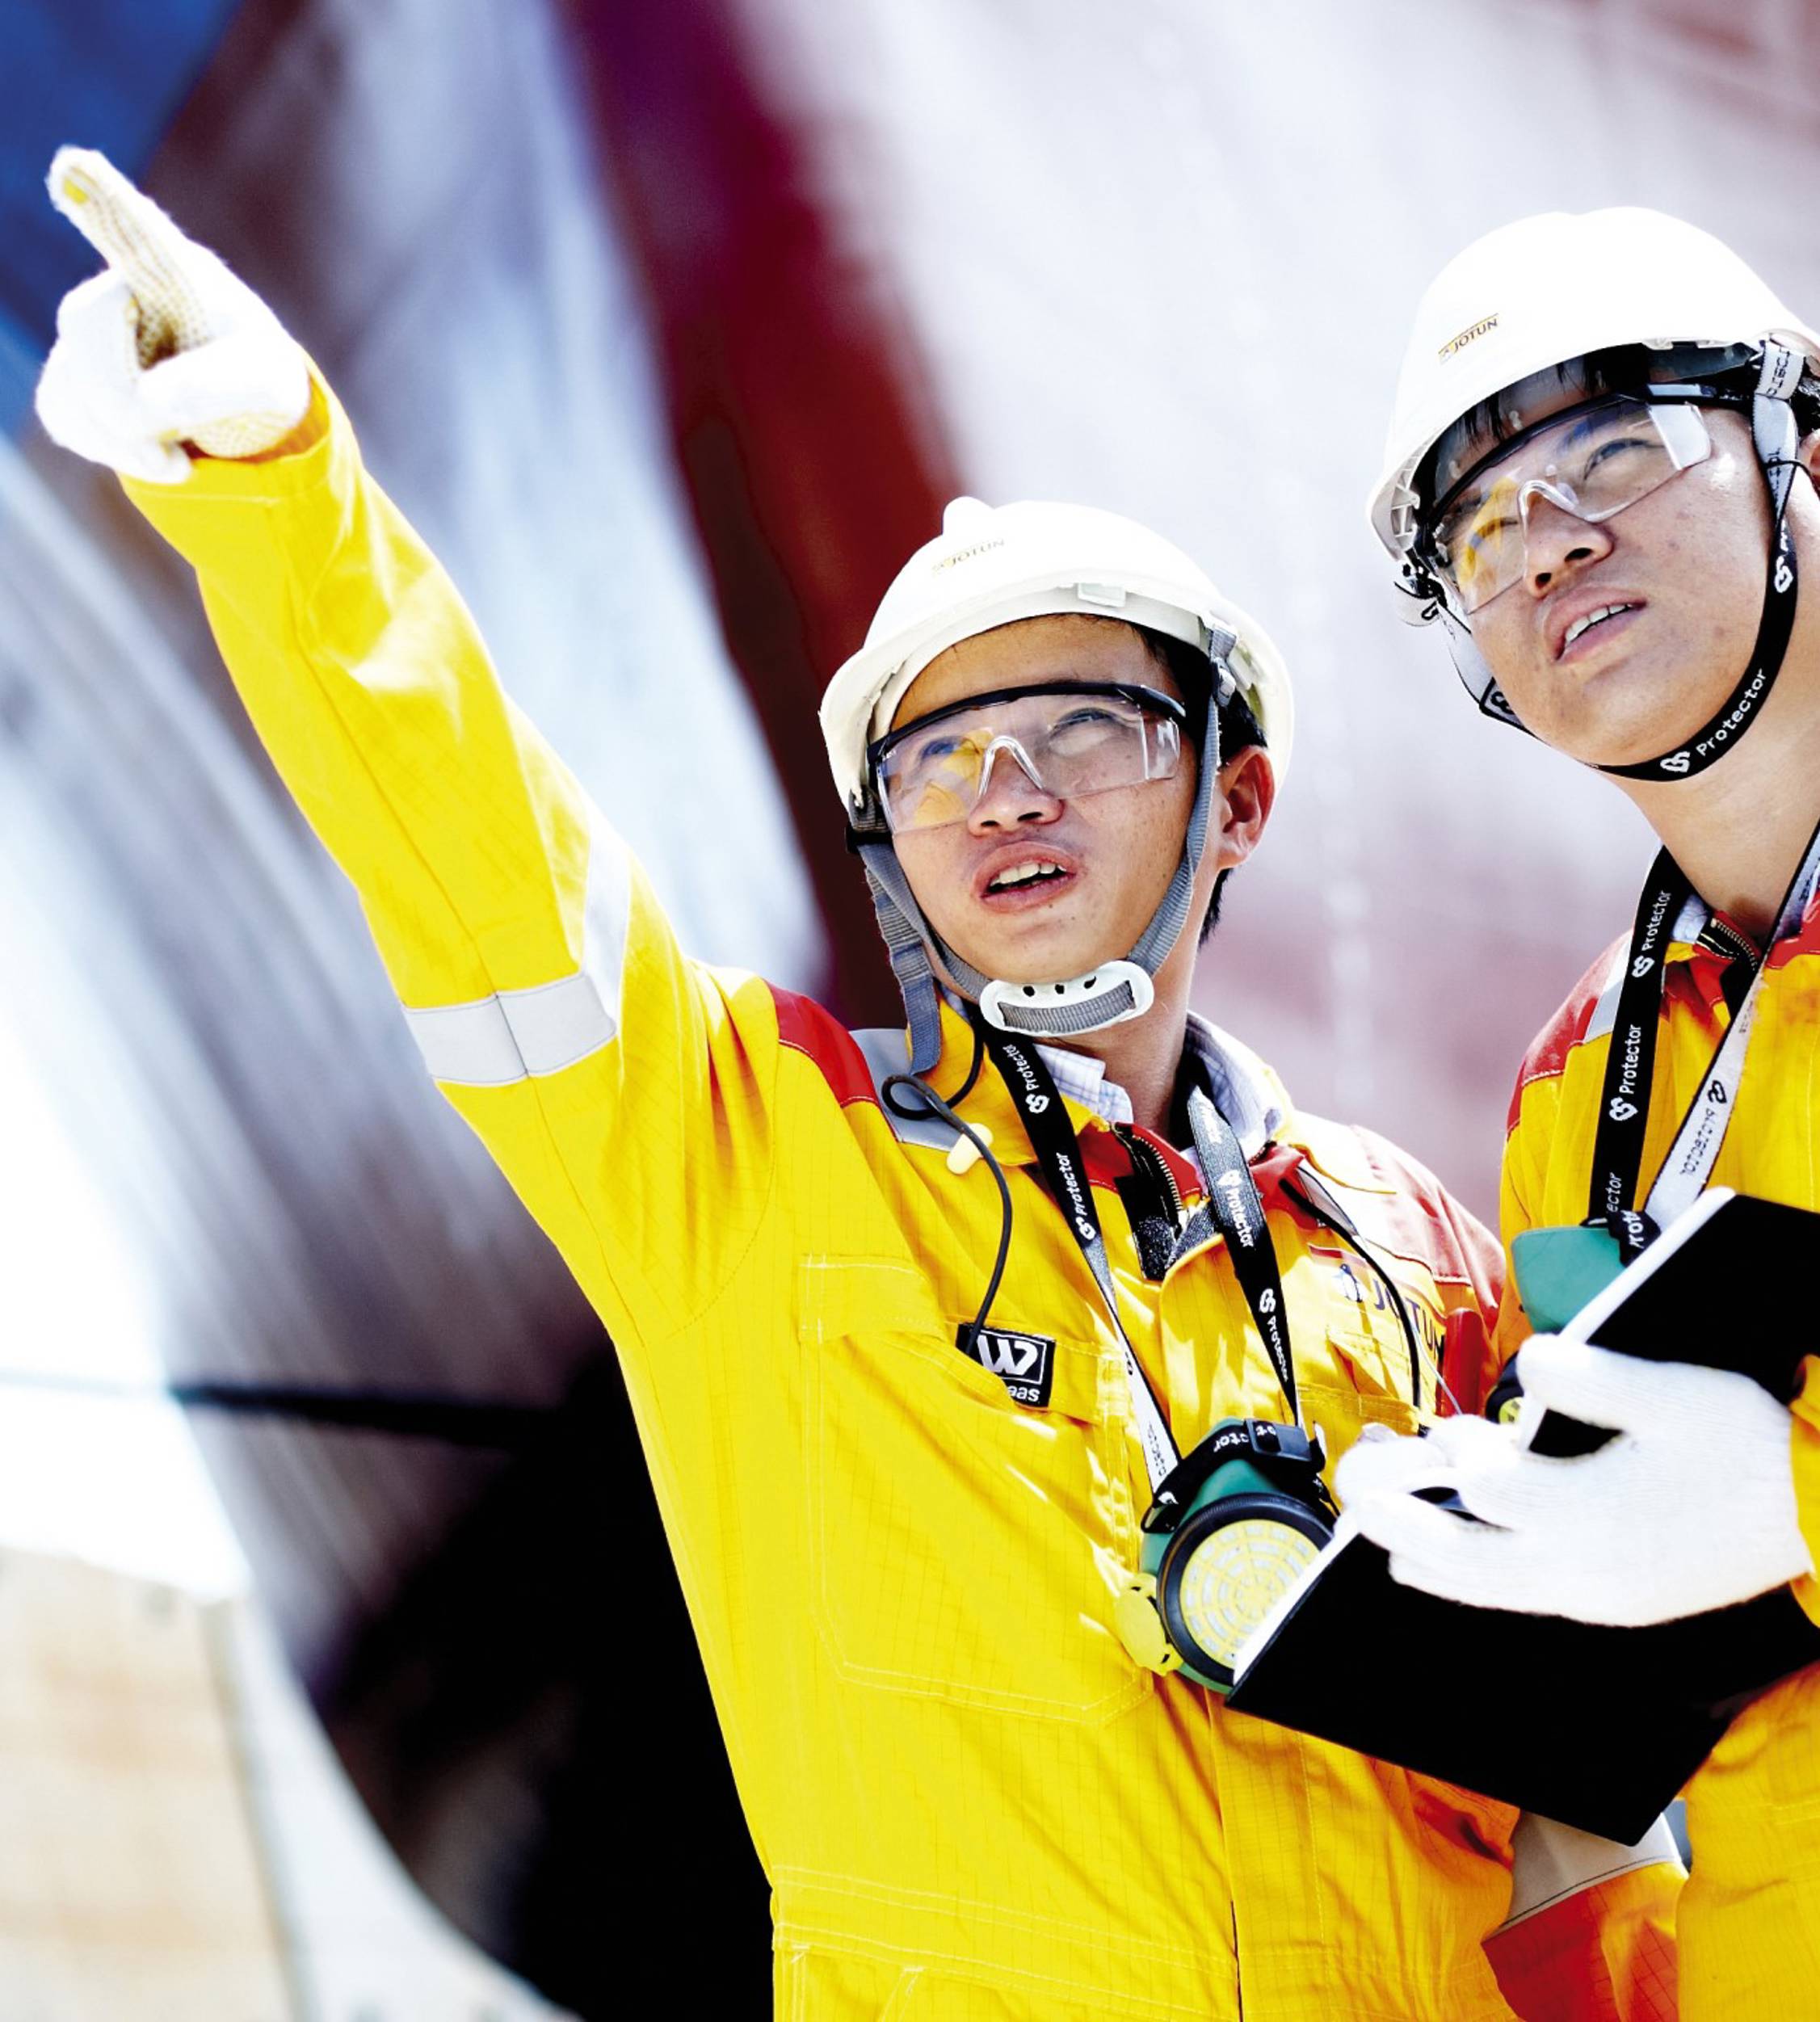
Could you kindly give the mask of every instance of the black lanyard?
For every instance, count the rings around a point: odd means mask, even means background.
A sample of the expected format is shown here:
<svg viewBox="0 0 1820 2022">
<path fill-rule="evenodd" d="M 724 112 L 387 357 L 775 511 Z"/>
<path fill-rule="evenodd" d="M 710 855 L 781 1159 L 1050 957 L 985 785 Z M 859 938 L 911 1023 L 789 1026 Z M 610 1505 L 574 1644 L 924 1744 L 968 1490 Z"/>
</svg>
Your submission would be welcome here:
<svg viewBox="0 0 1820 2022">
<path fill-rule="evenodd" d="M 1020 1113 L 1046 1183 L 1087 1260 L 1122 1345 L 1140 1437 L 1155 1491 L 1179 1462 L 1178 1449 L 1118 1314 L 1114 1283 L 1078 1138 L 1053 1078 L 1034 1045 L 993 1029 L 986 1034 L 986 1046 Z M 1204 1092 L 1196 1089 L 1189 1098 L 1189 1116 L 1207 1186 L 1208 1212 L 1227 1244 L 1236 1276 L 1283 1388 L 1292 1420 L 1300 1423 L 1285 1301 L 1260 1195 L 1236 1136 Z"/>
<path fill-rule="evenodd" d="M 1764 704 L 1781 667 L 1793 631 L 1798 594 L 1797 551 L 1784 504 L 1777 507 L 1769 583 L 1749 662 L 1738 683 L 1711 718 L 1681 748 L 1638 763 L 1600 765 L 1595 769 L 1612 776 L 1654 780 L 1683 778 L 1703 771 L 1725 755 Z M 1793 456 L 1793 435 L 1784 455 Z"/>
<path fill-rule="evenodd" d="M 1658 1231 L 1636 1204 L 1652 1091 L 1654 1068 L 1666 970 L 1665 953 L 1675 926 L 1692 892 L 1691 884 L 1665 848 L 1656 857 L 1641 898 L 1625 960 L 1611 1037 L 1594 1146 L 1587 1218 L 1609 1227 L 1627 1261 L 1640 1253 Z"/>
<path fill-rule="evenodd" d="M 1748 986 L 1678 1131 L 1646 1204 L 1637 1200 L 1652 1095 L 1654 1058 L 1666 982 L 1666 952 L 1678 919 L 1693 893 L 1691 884 L 1666 849 L 1658 853 L 1643 890 L 1620 977 L 1595 1139 L 1587 1219 L 1609 1227 L 1626 1262 L 1637 1256 L 1706 1184 L 1717 1158 L 1739 1090 L 1759 985 L 1767 969 L 1768 952 L 1798 928 L 1820 864 L 1820 825 L 1817 826 L 1786 892 L 1764 952 L 1750 961 Z"/>
<path fill-rule="evenodd" d="M 1293 1420 L 1301 1423 L 1285 1298 L 1261 1196 L 1237 1135 L 1205 1093 L 1197 1087 L 1187 1097 L 1188 1119 L 1202 1168 L 1209 1210 L 1225 1240 L 1232 1267 L 1276 1373 Z"/>
</svg>

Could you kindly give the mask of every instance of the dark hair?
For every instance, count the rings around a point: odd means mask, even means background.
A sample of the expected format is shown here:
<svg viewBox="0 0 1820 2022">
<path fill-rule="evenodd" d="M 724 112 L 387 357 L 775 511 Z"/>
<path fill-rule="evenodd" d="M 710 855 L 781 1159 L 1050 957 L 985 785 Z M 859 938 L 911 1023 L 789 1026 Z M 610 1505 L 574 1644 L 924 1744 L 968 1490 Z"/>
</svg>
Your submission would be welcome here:
<svg viewBox="0 0 1820 2022">
<path fill-rule="evenodd" d="M 1185 641 L 1141 626 L 1133 627 L 1150 658 L 1172 676 L 1187 707 L 1188 740 L 1198 756 L 1204 746 L 1208 711 L 1212 698 L 1212 664 L 1204 652 Z M 1266 747 L 1266 738 L 1248 703 L 1236 690 L 1220 711 L 1220 746 L 1222 763 L 1249 747 Z M 1218 923 L 1224 888 L 1231 873 L 1226 870 L 1217 876 L 1199 935 L 1199 944 L 1204 945 Z"/>
</svg>

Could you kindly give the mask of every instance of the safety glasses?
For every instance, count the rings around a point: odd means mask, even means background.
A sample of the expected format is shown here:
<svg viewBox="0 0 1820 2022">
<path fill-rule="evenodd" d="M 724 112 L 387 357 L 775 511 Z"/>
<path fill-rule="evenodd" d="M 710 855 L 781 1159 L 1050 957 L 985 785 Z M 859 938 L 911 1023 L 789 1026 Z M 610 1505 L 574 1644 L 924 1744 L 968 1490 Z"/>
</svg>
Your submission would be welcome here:
<svg viewBox="0 0 1820 2022">
<path fill-rule="evenodd" d="M 979 803 L 1002 755 L 1017 764 L 1040 790 L 1061 800 L 1175 776 L 1179 767 L 1185 711 L 1179 702 L 1159 692 L 1138 685 L 1060 679 L 1036 686 L 972 696 L 893 730 L 869 746 L 869 762 L 889 826 L 894 833 L 965 821 Z"/>
<path fill-rule="evenodd" d="M 1619 395 L 1570 410 L 1521 432 L 1496 455 L 1475 467 L 1441 499 L 1427 523 L 1423 543 L 1428 561 L 1460 616 L 1470 617 L 1526 573 L 1528 514 L 1538 498 L 1589 523 L 1608 520 L 1710 455 L 1712 438 L 1696 406 Z"/>
</svg>

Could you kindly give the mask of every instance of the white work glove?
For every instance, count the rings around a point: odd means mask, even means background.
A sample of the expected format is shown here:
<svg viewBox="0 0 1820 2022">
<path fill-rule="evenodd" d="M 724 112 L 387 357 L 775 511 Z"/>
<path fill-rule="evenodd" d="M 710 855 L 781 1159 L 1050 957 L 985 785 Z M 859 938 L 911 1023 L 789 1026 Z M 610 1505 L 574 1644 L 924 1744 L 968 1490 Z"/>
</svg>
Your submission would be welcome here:
<svg viewBox="0 0 1820 2022">
<path fill-rule="evenodd" d="M 36 389 L 37 414 L 48 435 L 64 448 L 128 476 L 170 485 L 187 480 L 191 464 L 180 444 L 191 441 L 210 456 L 230 458 L 254 456 L 278 444 L 305 418 L 311 393 L 305 356 L 267 306 L 213 254 L 188 239 L 163 211 L 97 152 L 65 146 L 56 154 L 48 182 L 52 201 L 107 261 L 107 271 L 74 288 L 58 306 L 58 335 Z"/>
<path fill-rule="evenodd" d="M 1402 1583 L 1470 1605 L 1632 1627 L 1704 1612 L 1780 1587 L 1814 1569 L 1797 1520 L 1789 1412 L 1748 1377 L 1692 1365 L 1655 1363 L 1549 1336 L 1535 1336 L 1521 1351 L 1524 1402 L 1514 1427 L 1463 1416 L 1442 1421 L 1423 1438 L 1361 1442 L 1340 1461 L 1336 1487 L 1350 1525 L 1389 1551 L 1392 1574 Z M 1569 1458 L 1539 1457 L 1519 1442 L 1547 1409 L 1617 1434 L 1595 1452 Z M 1480 1523 L 1469 1522 L 1411 1492 L 1423 1488 L 1451 1490 Z"/>
</svg>

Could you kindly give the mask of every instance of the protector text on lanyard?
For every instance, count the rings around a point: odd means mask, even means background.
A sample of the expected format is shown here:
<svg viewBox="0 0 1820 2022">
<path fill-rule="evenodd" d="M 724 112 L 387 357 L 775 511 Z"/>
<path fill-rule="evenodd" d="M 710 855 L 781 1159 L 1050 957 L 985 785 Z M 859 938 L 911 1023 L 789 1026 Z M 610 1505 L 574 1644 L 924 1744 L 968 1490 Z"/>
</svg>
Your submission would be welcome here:
<svg viewBox="0 0 1820 2022">
<path fill-rule="evenodd" d="M 1752 965 L 1749 986 L 1674 1139 L 1646 1202 L 1636 1202 L 1650 1104 L 1654 1055 L 1665 984 L 1666 950 L 1692 893 L 1691 885 L 1666 849 L 1658 855 L 1640 903 L 1621 979 L 1604 1078 L 1594 1151 L 1587 1220 L 1609 1227 L 1626 1262 L 1636 1256 L 1705 1189 L 1716 1163 L 1738 1095 L 1769 949 L 1798 930 L 1820 871 L 1820 826 L 1817 827 L 1782 902 L 1766 951 Z"/>
<path fill-rule="evenodd" d="M 1181 1456 L 1118 1314 L 1115 1286 L 1098 1214 L 1082 1164 L 1078 1141 L 1053 1077 L 1033 1045 L 993 1029 L 986 1036 L 986 1049 L 1019 1109 L 1049 1190 L 1061 1207 L 1095 1278 L 1120 1345 L 1137 1435 L 1154 1495 L 1180 1463 Z M 1284 1293 L 1261 1197 L 1237 1137 L 1204 1092 L 1196 1089 L 1188 1098 L 1189 1118 L 1208 1190 L 1208 1212 L 1225 1240 L 1236 1276 L 1271 1358 L 1295 1423 L 1300 1417 Z"/>
</svg>

